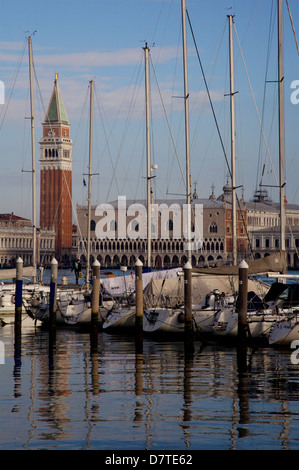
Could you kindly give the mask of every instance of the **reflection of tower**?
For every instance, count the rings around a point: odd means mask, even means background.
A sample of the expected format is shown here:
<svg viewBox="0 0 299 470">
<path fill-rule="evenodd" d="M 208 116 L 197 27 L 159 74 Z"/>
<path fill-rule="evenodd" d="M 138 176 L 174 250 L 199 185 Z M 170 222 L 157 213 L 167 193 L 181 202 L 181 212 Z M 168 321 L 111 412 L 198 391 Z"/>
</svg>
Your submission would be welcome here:
<svg viewBox="0 0 299 470">
<path fill-rule="evenodd" d="M 55 247 L 55 254 L 58 258 L 61 256 L 63 248 L 70 248 L 72 245 L 72 142 L 70 138 L 70 126 L 58 85 L 58 75 L 56 74 L 54 86 L 43 124 L 43 136 L 40 142 L 40 162 L 41 166 L 40 183 L 40 225 L 42 229 L 55 229 L 56 236 Z"/>
</svg>

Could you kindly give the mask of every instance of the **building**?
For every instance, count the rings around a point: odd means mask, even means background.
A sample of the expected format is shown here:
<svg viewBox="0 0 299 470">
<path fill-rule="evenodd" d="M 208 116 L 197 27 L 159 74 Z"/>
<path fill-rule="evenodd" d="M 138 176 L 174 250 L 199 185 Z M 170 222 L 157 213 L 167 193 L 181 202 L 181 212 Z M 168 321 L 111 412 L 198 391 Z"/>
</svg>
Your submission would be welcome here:
<svg viewBox="0 0 299 470">
<path fill-rule="evenodd" d="M 280 249 L 280 205 L 268 200 L 254 200 L 246 203 L 247 211 L 247 228 L 250 238 L 250 244 L 254 253 L 255 259 L 266 256 Z M 288 267 L 298 269 L 299 265 L 299 206 L 294 204 L 286 204 L 286 226 L 285 241 L 287 257 L 287 263 Z"/>
<path fill-rule="evenodd" d="M 72 246 L 72 142 L 70 138 L 70 126 L 63 101 L 60 92 L 58 82 L 58 75 L 56 75 L 53 89 L 43 124 L 43 135 L 40 141 L 40 163 L 41 167 L 40 178 L 40 226 L 41 230 L 55 230 L 55 256 L 59 262 Z"/>
<path fill-rule="evenodd" d="M 123 266 L 133 267 L 138 257 L 146 266 L 147 262 L 147 239 L 145 230 L 140 232 L 139 222 L 133 209 L 137 209 L 139 205 L 146 207 L 145 201 L 126 201 L 125 212 L 119 214 L 120 206 L 118 201 L 114 201 L 109 204 L 102 206 L 103 210 L 92 207 L 90 231 L 91 237 L 90 244 L 91 264 L 96 258 L 104 268 Z M 195 206 L 202 206 L 202 237 L 200 245 L 194 242 L 192 252 L 192 265 L 201 267 L 232 264 L 232 218 L 231 187 L 227 183 L 223 188 L 223 193 L 217 198 L 213 192 L 208 199 L 200 199 L 193 193 L 191 217 L 192 232 L 194 229 Z M 280 249 L 280 225 L 279 205 L 268 200 L 258 200 L 246 202 L 242 197 L 237 204 L 237 214 L 236 221 L 238 262 L 249 257 L 259 258 L 272 254 Z M 167 210 L 163 212 L 162 208 L 166 201 L 155 201 L 158 207 L 158 223 L 152 227 L 152 253 L 151 266 L 156 267 L 172 267 L 183 266 L 187 260 L 184 231 L 179 238 L 174 227 L 177 213 L 183 214 L 183 200 L 168 200 L 167 205 Z M 299 206 L 287 204 L 286 208 L 287 222 L 286 245 L 288 267 L 293 268 L 298 268 L 299 233 Z M 86 264 L 87 244 L 87 206 L 77 205 L 78 230 L 73 239 L 73 246 L 76 256 L 80 257 L 82 262 Z M 120 218 L 125 215 L 126 234 L 119 226 Z"/>
<path fill-rule="evenodd" d="M 102 206 L 102 210 L 92 206 L 90 231 L 91 235 L 90 245 L 91 263 L 96 259 L 100 262 L 103 267 L 134 266 L 138 257 L 144 265 L 148 265 L 147 254 L 146 213 L 143 219 L 143 228 L 140 227 L 141 221 L 138 215 L 141 206 L 145 211 L 146 201 L 125 201 L 125 206 L 121 206 L 121 200 L 117 200 Z M 191 227 L 192 245 L 191 260 L 192 266 L 210 266 L 232 264 L 232 211 L 230 198 L 231 194 L 230 187 L 226 185 L 223 193 L 218 199 L 213 194 L 207 199 L 198 199 L 197 194 L 193 194 L 191 206 Z M 188 259 L 186 247 L 187 235 L 184 225 L 185 219 L 184 208 L 185 200 L 168 200 L 166 201 L 155 201 L 156 219 L 152 214 L 151 243 L 151 252 L 152 256 L 150 264 L 153 267 L 175 267 L 184 265 Z M 74 242 L 74 247 L 82 262 L 86 263 L 87 245 L 87 207 L 77 205 L 78 232 Z M 246 213 L 245 204 L 243 200 L 237 211 L 237 243 L 239 256 L 247 256 L 248 242 L 246 231 Z M 125 230 L 119 225 L 123 216 L 125 221 Z M 198 229 L 201 234 L 198 240 Z M 198 227 L 199 217 L 201 226 Z"/>
<path fill-rule="evenodd" d="M 14 267 L 17 259 L 20 256 L 23 260 L 24 266 L 33 266 L 33 235 L 32 222 L 28 219 L 22 218 L 12 213 L 10 214 L 0 214 L 0 267 Z M 37 232 L 37 258 L 45 265 L 49 265 L 55 253 L 55 231 L 39 230 Z"/>
</svg>

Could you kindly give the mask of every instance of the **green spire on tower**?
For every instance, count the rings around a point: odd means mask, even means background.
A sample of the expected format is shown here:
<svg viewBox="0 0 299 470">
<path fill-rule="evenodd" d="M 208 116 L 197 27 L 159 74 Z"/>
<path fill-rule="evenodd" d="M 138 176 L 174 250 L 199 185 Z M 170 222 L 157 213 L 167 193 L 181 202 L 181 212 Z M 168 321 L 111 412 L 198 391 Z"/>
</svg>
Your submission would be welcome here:
<svg viewBox="0 0 299 470">
<path fill-rule="evenodd" d="M 45 122 L 49 122 L 54 123 L 58 122 L 69 123 L 65 108 L 60 92 L 58 84 L 58 73 L 55 76 L 54 86 L 45 118 Z"/>
</svg>

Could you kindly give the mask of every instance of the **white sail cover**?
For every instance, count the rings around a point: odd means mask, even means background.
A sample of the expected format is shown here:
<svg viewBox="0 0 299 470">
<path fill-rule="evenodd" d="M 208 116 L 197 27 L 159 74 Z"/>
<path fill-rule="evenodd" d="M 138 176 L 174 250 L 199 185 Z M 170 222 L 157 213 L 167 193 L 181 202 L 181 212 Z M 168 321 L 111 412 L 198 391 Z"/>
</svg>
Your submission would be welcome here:
<svg viewBox="0 0 299 470">
<path fill-rule="evenodd" d="M 149 307 L 157 306 L 162 304 L 168 307 L 174 307 L 183 303 L 184 301 L 184 275 L 171 279 L 152 279 L 148 284 L 144 290 L 144 302 Z M 203 302 L 207 294 L 215 290 L 216 290 L 227 295 L 232 295 L 239 290 L 239 281 L 238 276 L 210 275 L 205 274 L 201 275 L 192 276 L 192 304 L 199 304 Z M 268 286 L 258 281 L 249 279 L 248 282 L 248 291 L 253 291 L 258 295 L 262 297 L 268 292 L 270 286 Z"/>
<path fill-rule="evenodd" d="M 16 277 L 16 268 L 12 268 L 8 269 L 1 269 L 0 272 L 0 280 L 4 280 L 17 278 Z M 33 277 L 35 274 L 35 268 L 32 266 L 28 266 L 30 267 L 23 267 L 23 277 Z"/>
<path fill-rule="evenodd" d="M 106 291 L 110 294 L 116 296 L 120 296 L 126 293 L 135 292 L 135 274 L 133 271 L 132 273 L 124 276 L 120 276 L 109 278 L 102 278 L 101 281 L 104 286 Z M 167 270 L 161 270 L 143 273 L 142 277 L 143 283 L 143 289 L 147 286 L 151 279 L 164 279 L 177 278 L 179 272 L 182 272 L 182 268 L 174 268 Z"/>
</svg>

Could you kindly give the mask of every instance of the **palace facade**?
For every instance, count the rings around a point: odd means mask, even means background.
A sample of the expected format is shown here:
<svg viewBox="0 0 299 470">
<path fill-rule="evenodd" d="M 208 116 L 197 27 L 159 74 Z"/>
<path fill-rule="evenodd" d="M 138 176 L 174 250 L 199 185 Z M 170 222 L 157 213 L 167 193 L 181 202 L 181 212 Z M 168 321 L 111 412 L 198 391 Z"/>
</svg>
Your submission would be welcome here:
<svg viewBox="0 0 299 470">
<path fill-rule="evenodd" d="M 15 266 L 16 261 L 20 256 L 23 260 L 24 266 L 33 266 L 33 235 L 32 222 L 28 219 L 22 218 L 12 213 L 10 214 L 0 214 L 0 267 L 10 267 Z M 37 259 L 45 265 L 49 265 L 55 253 L 55 232 L 46 230 L 37 230 Z"/>
<path fill-rule="evenodd" d="M 119 214 L 119 201 L 114 201 L 104 206 L 92 207 L 90 231 L 91 235 L 90 245 L 91 263 L 96 259 L 100 262 L 102 267 L 107 268 L 123 266 L 133 267 L 138 257 L 146 267 L 148 263 L 147 254 L 147 238 L 144 231 L 140 230 L 138 217 L 132 213 L 132 208 L 138 208 L 137 204 L 145 208 L 145 201 L 126 201 L 125 212 L 125 219 L 123 213 Z M 209 266 L 232 264 L 232 218 L 231 189 L 228 184 L 223 187 L 223 193 L 217 199 L 213 192 L 208 199 L 200 199 L 193 193 L 191 216 L 192 233 L 194 233 L 195 219 L 195 207 L 202 206 L 202 236 L 199 243 L 193 238 L 192 253 L 191 258 L 193 266 Z M 243 198 L 237 203 L 237 246 L 238 262 L 245 258 L 252 256 L 256 258 L 267 256 L 280 249 L 279 204 L 264 200 L 245 202 Z M 186 243 L 183 228 L 181 232 L 182 237 L 176 237 L 175 220 L 178 211 L 182 216 L 184 209 L 184 201 L 180 200 L 155 201 L 158 211 L 157 225 L 152 227 L 151 251 L 152 255 L 150 266 L 155 267 L 172 267 L 183 266 L 187 260 Z M 299 267 L 298 261 L 299 237 L 299 205 L 286 205 L 287 222 L 286 245 L 288 267 L 293 268 Z M 86 264 L 87 244 L 87 206 L 77 205 L 77 232 L 73 237 L 73 245 L 74 255 L 80 257 L 83 264 Z M 125 220 L 126 233 L 124 237 L 124 230 L 119 227 L 119 220 Z"/>
</svg>

